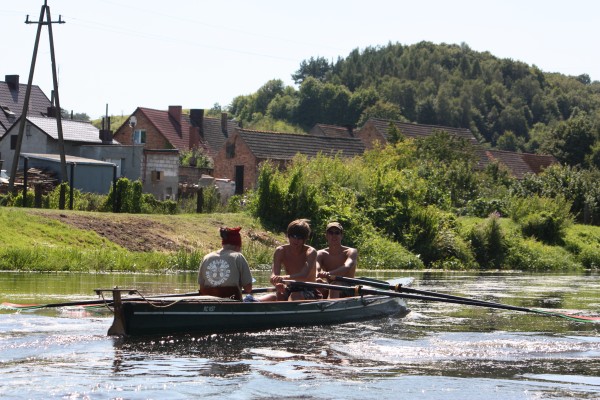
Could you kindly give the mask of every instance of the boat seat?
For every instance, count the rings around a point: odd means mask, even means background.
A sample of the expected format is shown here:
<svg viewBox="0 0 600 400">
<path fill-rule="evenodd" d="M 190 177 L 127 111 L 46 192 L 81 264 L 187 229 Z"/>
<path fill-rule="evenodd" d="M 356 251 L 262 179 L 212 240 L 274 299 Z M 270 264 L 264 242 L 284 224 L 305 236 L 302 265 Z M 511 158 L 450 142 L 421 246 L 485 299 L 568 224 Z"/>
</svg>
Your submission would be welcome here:
<svg viewBox="0 0 600 400">
<path fill-rule="evenodd" d="M 236 300 L 242 300 L 242 296 L 241 289 L 236 286 L 224 286 L 222 287 L 205 287 L 201 289 L 200 294 L 203 295 L 218 297 L 223 298 L 230 298 Z"/>
</svg>

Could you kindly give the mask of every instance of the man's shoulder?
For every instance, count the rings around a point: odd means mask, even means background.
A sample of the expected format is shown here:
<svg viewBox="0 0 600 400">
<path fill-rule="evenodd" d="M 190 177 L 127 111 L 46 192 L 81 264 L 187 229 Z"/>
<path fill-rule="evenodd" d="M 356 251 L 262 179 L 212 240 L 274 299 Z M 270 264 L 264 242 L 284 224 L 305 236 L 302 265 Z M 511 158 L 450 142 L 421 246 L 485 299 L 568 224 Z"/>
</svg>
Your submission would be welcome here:
<svg viewBox="0 0 600 400">
<path fill-rule="evenodd" d="M 329 254 L 329 247 L 321 249 L 320 248 L 317 252 L 318 255 L 325 255 Z"/>
<path fill-rule="evenodd" d="M 344 252 L 348 253 L 349 254 L 353 253 L 357 253 L 357 249 L 352 247 L 344 246 L 342 246 Z"/>
</svg>

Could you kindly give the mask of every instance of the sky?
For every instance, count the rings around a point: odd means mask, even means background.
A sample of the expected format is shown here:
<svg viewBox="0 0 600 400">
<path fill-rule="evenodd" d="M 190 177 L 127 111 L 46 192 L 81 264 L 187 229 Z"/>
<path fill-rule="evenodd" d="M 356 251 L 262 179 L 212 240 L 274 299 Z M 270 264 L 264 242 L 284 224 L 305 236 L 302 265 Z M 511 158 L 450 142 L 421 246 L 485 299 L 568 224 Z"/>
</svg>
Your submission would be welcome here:
<svg viewBox="0 0 600 400">
<path fill-rule="evenodd" d="M 452 44 L 464 43 L 474 50 L 535 65 L 543 71 L 575 76 L 586 73 L 594 80 L 600 80 L 600 52 L 598 48 L 600 4 L 597 0 L 502 0 L 425 0 L 415 1 L 393 0 L 304 0 L 295 2 L 283 0 L 47 0 L 53 22 L 62 19 L 64 24 L 52 24 L 61 108 L 78 113 L 87 113 L 93 120 L 105 115 L 130 115 L 139 107 L 167 110 L 170 105 L 180 105 L 185 109 L 198 108 L 210 109 L 217 103 L 225 108 L 236 96 L 252 94 L 271 79 L 280 79 L 287 85 L 295 86 L 290 76 L 298 70 L 301 62 L 312 57 L 324 57 L 332 61 L 347 57 L 352 50 L 385 45 L 390 42 L 409 45 L 424 41 Z M 39 17 L 45 0 L 0 0 L 0 81 L 7 75 L 19 75 L 22 83 L 28 82 Z M 43 25 L 33 80 L 49 97 L 53 86 L 48 27 Z M 26 15 L 36 24 L 25 24 Z"/>
</svg>

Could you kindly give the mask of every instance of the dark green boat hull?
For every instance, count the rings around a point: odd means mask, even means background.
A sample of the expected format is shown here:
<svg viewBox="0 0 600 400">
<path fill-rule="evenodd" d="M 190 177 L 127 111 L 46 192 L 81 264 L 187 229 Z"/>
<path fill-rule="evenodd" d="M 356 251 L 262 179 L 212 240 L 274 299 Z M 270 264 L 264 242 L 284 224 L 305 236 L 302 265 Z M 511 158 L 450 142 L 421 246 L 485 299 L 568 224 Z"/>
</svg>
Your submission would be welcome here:
<svg viewBox="0 0 600 400">
<path fill-rule="evenodd" d="M 187 333 L 204 334 L 250 332 L 280 328 L 337 324 L 385 317 L 395 315 L 402 317 L 410 312 L 402 299 L 385 296 L 364 296 L 330 300 L 315 300 L 272 302 L 257 302 L 245 303 L 241 302 L 185 298 L 176 302 L 172 299 L 151 302 L 123 301 L 121 313 L 115 313 L 115 321 L 108 333 L 128 336 L 151 335 L 167 335 Z"/>
</svg>

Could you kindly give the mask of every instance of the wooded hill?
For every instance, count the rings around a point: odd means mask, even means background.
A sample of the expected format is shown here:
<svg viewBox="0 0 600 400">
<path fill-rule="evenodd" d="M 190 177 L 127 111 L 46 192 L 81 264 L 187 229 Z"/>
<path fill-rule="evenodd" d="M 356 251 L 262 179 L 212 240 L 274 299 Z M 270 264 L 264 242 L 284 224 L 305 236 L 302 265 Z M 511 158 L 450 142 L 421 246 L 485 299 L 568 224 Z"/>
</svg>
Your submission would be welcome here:
<svg viewBox="0 0 600 400">
<path fill-rule="evenodd" d="M 245 126 L 263 128 L 284 122 L 295 130 L 308 130 L 317 123 L 359 127 L 372 117 L 419 123 L 468 128 L 485 144 L 499 149 L 554 155 L 563 163 L 573 166 L 600 167 L 600 82 L 591 80 L 587 74 L 572 76 L 544 72 L 536 66 L 509 59 L 500 59 L 487 52 L 472 51 L 466 44 L 457 45 L 423 42 L 413 45 L 390 43 L 384 46 L 353 50 L 347 57 L 331 62 L 321 57 L 306 59 L 292 76 L 299 88 L 287 86 L 280 80 L 270 80 L 254 94 L 235 97 L 228 111 Z"/>
</svg>

